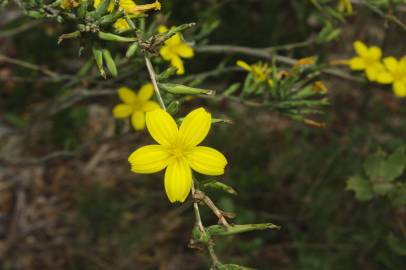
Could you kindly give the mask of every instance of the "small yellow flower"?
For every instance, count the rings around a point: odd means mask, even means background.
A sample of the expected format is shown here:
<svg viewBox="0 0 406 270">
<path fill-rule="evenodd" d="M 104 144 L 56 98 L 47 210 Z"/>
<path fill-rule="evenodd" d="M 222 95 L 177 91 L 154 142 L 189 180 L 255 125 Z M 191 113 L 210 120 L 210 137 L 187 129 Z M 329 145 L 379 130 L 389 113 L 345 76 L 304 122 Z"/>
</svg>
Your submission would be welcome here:
<svg viewBox="0 0 406 270">
<path fill-rule="evenodd" d="M 172 66 L 177 68 L 177 75 L 181 75 L 185 73 L 183 62 L 181 58 L 191 58 L 194 56 L 194 52 L 193 48 L 184 42 L 179 34 L 176 34 L 164 42 L 164 46 L 160 50 L 160 54 L 165 61 L 170 61 Z M 159 26 L 159 33 L 164 33 L 169 30 L 164 26 Z"/>
<path fill-rule="evenodd" d="M 136 173 L 148 174 L 158 172 L 166 168 L 164 180 L 165 191 L 171 203 L 178 202 L 184 202 L 190 192 L 192 183 L 192 170 L 207 175 L 215 176 L 224 174 L 224 171 L 227 161 L 223 154 L 213 148 L 202 146 L 198 146 L 205 138 L 209 132 L 211 125 L 211 114 L 201 107 L 189 113 L 184 119 L 179 128 L 171 115 L 160 108 L 146 114 L 146 122 L 147 128 L 152 137 L 158 144 L 144 146 L 136 150 L 129 156 L 128 160 L 131 165 L 131 170 Z"/>
<path fill-rule="evenodd" d="M 270 79 L 270 77 L 272 73 L 272 69 L 269 65 L 268 63 L 259 62 L 254 64 L 250 65 L 244 61 L 240 60 L 238 60 L 236 64 L 243 69 L 251 73 L 257 83 L 262 83 L 266 81 L 270 85 L 274 84 L 273 83 L 272 79 Z"/>
<path fill-rule="evenodd" d="M 61 4 L 61 8 L 65 9 L 69 9 L 77 7 L 80 5 L 80 1 L 76 0 L 62 0 L 60 6 Z"/>
<path fill-rule="evenodd" d="M 315 56 L 309 56 L 311 57 L 307 57 L 299 59 L 298 59 L 294 65 L 294 67 L 300 67 L 314 65 L 316 63 L 317 59 Z"/>
<path fill-rule="evenodd" d="M 338 10 L 342 11 L 346 11 L 348 13 L 352 13 L 353 7 L 352 9 L 352 5 L 350 1 L 351 0 L 339 0 L 338 6 Z"/>
<path fill-rule="evenodd" d="M 152 4 L 138 5 L 135 2 L 131 0 L 120 0 L 118 1 L 120 9 L 124 11 L 126 15 L 136 15 L 141 13 L 139 12 L 143 12 L 151 10 L 160 10 L 161 8 L 161 3 L 157 0 L 153 3 Z M 124 31 L 130 29 L 130 27 L 125 19 L 121 18 L 119 19 L 118 19 L 114 25 L 115 28 L 120 31 Z M 108 10 L 110 13 L 114 11 L 114 0 L 111 0 L 108 7 Z M 100 5 L 101 1 L 102 0 L 94 0 L 94 8 L 96 8 Z M 66 1 L 73 1 L 71 0 L 63 0 Z"/>
<path fill-rule="evenodd" d="M 384 84 L 393 84 L 393 90 L 396 96 L 401 97 L 406 97 L 406 56 L 403 56 L 399 61 L 393 57 L 388 57 L 383 59 L 384 64 L 387 70 L 378 75 L 377 82 Z"/>
<path fill-rule="evenodd" d="M 113 113 L 114 117 L 121 119 L 122 118 L 128 118 L 131 114 L 131 122 L 133 127 L 137 130 L 143 130 L 145 127 L 145 113 L 159 108 L 159 105 L 155 102 L 150 100 L 153 95 L 154 90 L 152 84 L 148 83 L 144 85 L 140 89 L 137 94 L 127 87 L 123 87 L 118 90 L 118 94 L 123 103 L 116 105 L 113 109 Z"/>
<path fill-rule="evenodd" d="M 382 52 L 380 48 L 375 46 L 367 47 L 364 43 L 360 41 L 356 41 L 353 45 L 356 52 L 357 52 L 358 56 L 352 58 L 349 62 L 350 68 L 358 71 L 365 70 L 368 80 L 372 81 L 376 81 L 378 74 L 384 70 L 384 67 L 381 61 Z"/>
<path fill-rule="evenodd" d="M 328 93 L 328 89 L 326 85 L 321 81 L 316 81 L 313 85 L 313 89 L 317 92 L 321 94 L 326 94 Z"/>
</svg>

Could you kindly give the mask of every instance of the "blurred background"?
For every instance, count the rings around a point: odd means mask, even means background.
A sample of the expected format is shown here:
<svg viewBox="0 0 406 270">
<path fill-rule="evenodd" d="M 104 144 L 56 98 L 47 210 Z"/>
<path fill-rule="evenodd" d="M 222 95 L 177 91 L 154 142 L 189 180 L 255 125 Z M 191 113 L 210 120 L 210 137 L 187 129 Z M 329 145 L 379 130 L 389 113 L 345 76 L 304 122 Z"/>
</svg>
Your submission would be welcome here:
<svg viewBox="0 0 406 270">
<path fill-rule="evenodd" d="M 123 66 L 118 77 L 110 80 L 101 79 L 95 67 L 88 75 L 81 77 L 75 75 L 89 60 L 78 56 L 79 41 L 66 41 L 58 46 L 57 39 L 63 33 L 72 31 L 72 26 L 58 24 L 51 20 L 34 20 L 24 15 L 15 4 L 0 8 L 0 269 L 118 269 L 140 269 L 181 270 L 208 269 L 210 264 L 206 253 L 188 247 L 194 220 L 191 202 L 173 205 L 168 202 L 163 187 L 163 174 L 140 175 L 130 172 L 127 156 L 138 147 L 152 142 L 148 132 L 133 132 L 127 122 L 114 119 L 110 110 L 119 102 L 115 90 L 123 85 L 136 89 L 148 79 L 143 66 L 138 71 Z M 231 119 L 233 124 L 215 125 L 204 143 L 222 151 L 230 161 L 226 173 L 221 179 L 238 191 L 238 197 L 213 190 L 210 195 L 220 208 L 238 214 L 232 222 L 237 224 L 271 222 L 281 226 L 280 230 L 254 232 L 217 240 L 215 248 L 221 260 L 261 269 L 285 270 L 366 269 L 406 269 L 406 210 L 402 203 L 396 204 L 385 196 L 377 196 L 361 202 L 348 187 L 347 181 L 351 176 L 362 174 L 365 160 L 379 150 L 390 154 L 406 144 L 406 101 L 395 97 L 390 87 L 368 83 L 358 74 L 353 73 L 351 80 L 325 73 L 320 76 L 329 89 L 329 106 L 318 120 L 327 124 L 325 128 L 317 128 L 297 122 L 278 113 L 228 100 L 194 98 L 182 105 L 181 116 L 198 106 L 204 106 L 215 115 Z M 320 22 L 324 15 L 311 1 L 279 0 L 205 0 L 197 1 L 173 0 L 162 2 L 169 26 L 193 21 L 212 30 L 210 35 L 200 37 L 196 47 L 208 44 L 233 45 L 256 48 L 303 42 L 317 35 L 325 25 Z M 334 22 L 334 27 L 341 29 L 341 35 L 333 41 L 324 43 L 311 43 L 300 48 L 282 51 L 282 55 L 296 59 L 316 54 L 322 63 L 354 57 L 352 44 L 356 39 L 381 47 L 385 55 L 400 57 L 406 53 L 406 30 L 383 17 L 373 9 L 355 3 L 353 15 Z M 185 62 L 187 74 L 198 74 L 215 70 L 221 65 L 233 67 L 238 59 L 252 63 L 262 59 L 252 56 L 223 53 L 204 53 L 197 50 L 195 58 Z M 204 81 L 203 85 L 220 92 L 235 82 L 244 82 L 244 72 L 229 72 Z M 203 221 L 207 224 L 217 224 L 216 216 L 202 206 Z M 394 13 L 400 21 L 406 22 L 405 6 Z M 406 191 L 397 200 L 405 201 Z"/>
</svg>

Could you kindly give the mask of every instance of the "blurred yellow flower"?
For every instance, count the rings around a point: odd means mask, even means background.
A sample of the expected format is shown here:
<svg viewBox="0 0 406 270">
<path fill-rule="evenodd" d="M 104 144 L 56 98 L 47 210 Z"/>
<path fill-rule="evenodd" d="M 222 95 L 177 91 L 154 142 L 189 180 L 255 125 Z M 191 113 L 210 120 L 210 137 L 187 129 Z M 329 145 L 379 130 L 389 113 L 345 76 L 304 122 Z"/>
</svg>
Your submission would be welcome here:
<svg viewBox="0 0 406 270">
<path fill-rule="evenodd" d="M 69 9 L 77 7 L 80 5 L 80 1 L 76 0 L 62 0 L 60 4 L 61 8 L 65 9 Z"/>
<path fill-rule="evenodd" d="M 346 11 L 348 13 L 352 13 L 353 7 L 352 9 L 352 5 L 350 1 L 351 0 L 339 0 L 338 7 L 339 10 L 342 11 Z"/>
<path fill-rule="evenodd" d="M 151 83 L 147 83 L 141 87 L 138 93 L 133 92 L 132 90 L 126 87 L 121 87 L 118 91 L 119 98 L 124 102 L 117 105 L 113 108 L 113 113 L 114 117 L 121 119 L 131 116 L 131 122 L 133 127 L 137 130 L 143 130 L 145 127 L 145 113 L 159 108 L 159 105 L 155 102 L 150 100 L 153 95 L 154 90 Z"/>
<path fill-rule="evenodd" d="M 377 82 L 384 84 L 393 84 L 393 90 L 396 96 L 401 97 L 406 97 L 406 56 L 403 56 L 399 61 L 393 57 L 389 57 L 382 59 L 385 66 L 386 70 L 378 75 Z"/>
<path fill-rule="evenodd" d="M 372 81 L 376 81 L 378 74 L 384 70 L 384 66 L 381 62 L 382 52 L 380 48 L 375 46 L 367 47 L 364 43 L 360 41 L 356 41 L 353 45 L 356 52 L 358 56 L 351 58 L 349 62 L 350 68 L 353 70 L 359 70 L 357 71 L 365 70 L 368 80 Z"/>
<path fill-rule="evenodd" d="M 160 54 L 165 61 L 170 61 L 172 66 L 177 68 L 177 75 L 181 75 L 185 73 L 185 69 L 183 63 L 182 58 L 193 58 L 194 54 L 193 48 L 184 42 L 179 34 L 176 34 L 164 42 L 164 46 L 160 50 Z M 159 33 L 164 33 L 169 30 L 164 26 L 159 26 Z"/>
<path fill-rule="evenodd" d="M 266 81 L 269 85 L 273 84 L 272 78 L 271 80 L 270 77 L 272 73 L 272 69 L 269 65 L 268 63 L 264 63 L 260 62 L 250 65 L 244 61 L 240 60 L 238 60 L 236 64 L 243 69 L 251 73 L 257 83 L 262 83 Z"/>
<path fill-rule="evenodd" d="M 138 5 L 133 1 L 131 0 L 119 0 L 118 3 L 120 8 L 124 11 L 126 15 L 136 15 L 140 13 L 141 12 L 143 12 L 151 10 L 160 10 L 161 8 L 161 3 L 157 0 L 153 3 L 152 4 Z M 125 19 L 121 18 L 115 22 L 114 26 L 116 30 L 123 31 L 128 30 L 130 27 Z M 111 0 L 109 4 L 108 9 L 109 13 L 114 11 L 114 0 Z M 94 0 L 93 4 L 95 9 L 96 8 L 100 5 L 100 4 L 102 0 Z M 63 0 L 66 1 L 73 1 L 71 0 Z"/>
<path fill-rule="evenodd" d="M 207 175 L 223 175 L 227 161 L 223 154 L 213 148 L 202 146 L 198 146 L 205 138 L 209 132 L 211 125 L 211 114 L 207 112 L 204 108 L 199 108 L 189 113 L 184 119 L 179 128 L 171 115 L 160 108 L 146 114 L 146 122 L 147 128 L 153 138 L 158 144 L 144 146 L 136 150 L 129 156 L 128 160 L 131 165 L 131 170 L 136 173 L 148 174 L 158 172 L 166 168 L 164 183 L 166 193 L 171 203 L 178 202 L 184 202 L 190 192 L 192 183 L 192 170 Z"/>
</svg>

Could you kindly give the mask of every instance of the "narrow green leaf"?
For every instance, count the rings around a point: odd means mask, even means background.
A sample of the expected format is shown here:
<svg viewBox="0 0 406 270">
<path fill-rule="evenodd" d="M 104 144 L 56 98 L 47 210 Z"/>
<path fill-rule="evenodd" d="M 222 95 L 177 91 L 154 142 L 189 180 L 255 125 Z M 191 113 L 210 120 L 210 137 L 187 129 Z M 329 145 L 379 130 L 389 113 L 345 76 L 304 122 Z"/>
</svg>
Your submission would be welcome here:
<svg viewBox="0 0 406 270">
<path fill-rule="evenodd" d="M 237 225 L 233 225 L 229 227 L 226 227 L 222 225 L 213 225 L 207 228 L 207 232 L 208 231 L 210 235 L 215 236 L 215 235 L 220 236 L 226 236 L 238 234 L 248 232 L 260 230 L 277 229 L 281 229 L 279 228 L 281 227 L 271 223 L 265 223 L 261 224 L 251 224 Z"/>
<path fill-rule="evenodd" d="M 115 77 L 116 77 L 118 73 L 117 68 L 109 50 L 107 49 L 103 49 L 103 56 L 106 63 L 106 65 L 110 73 Z"/>
<path fill-rule="evenodd" d="M 198 95 L 196 94 L 214 95 L 216 91 L 205 89 L 195 88 L 179 84 L 167 83 L 162 83 L 158 86 L 162 89 L 170 93 L 175 94 Z"/>
</svg>

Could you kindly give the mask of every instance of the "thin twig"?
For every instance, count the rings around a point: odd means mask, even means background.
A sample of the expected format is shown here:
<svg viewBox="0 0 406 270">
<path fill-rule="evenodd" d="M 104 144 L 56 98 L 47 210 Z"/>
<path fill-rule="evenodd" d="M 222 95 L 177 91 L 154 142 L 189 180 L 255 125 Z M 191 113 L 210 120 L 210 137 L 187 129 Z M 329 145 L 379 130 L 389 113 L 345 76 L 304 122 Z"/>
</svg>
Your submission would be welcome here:
<svg viewBox="0 0 406 270">
<path fill-rule="evenodd" d="M 37 71 L 39 71 L 50 77 L 54 79 L 58 79 L 64 76 L 62 76 L 50 70 L 45 67 L 43 67 L 24 61 L 17 59 L 11 58 L 2 54 L 0 54 L 0 62 L 2 61 L 8 63 L 16 65 L 29 69 Z"/>
<path fill-rule="evenodd" d="M 162 108 L 162 109 L 166 111 L 166 107 L 161 95 L 159 89 L 156 77 L 156 74 L 149 58 L 145 54 L 145 61 L 150 77 L 151 81 L 153 85 L 156 96 L 159 103 Z"/>
</svg>

